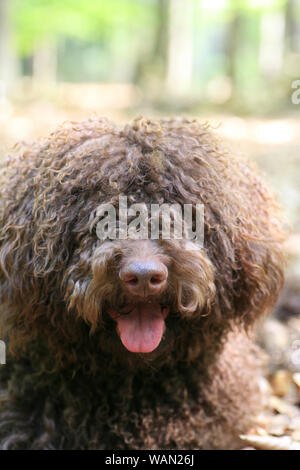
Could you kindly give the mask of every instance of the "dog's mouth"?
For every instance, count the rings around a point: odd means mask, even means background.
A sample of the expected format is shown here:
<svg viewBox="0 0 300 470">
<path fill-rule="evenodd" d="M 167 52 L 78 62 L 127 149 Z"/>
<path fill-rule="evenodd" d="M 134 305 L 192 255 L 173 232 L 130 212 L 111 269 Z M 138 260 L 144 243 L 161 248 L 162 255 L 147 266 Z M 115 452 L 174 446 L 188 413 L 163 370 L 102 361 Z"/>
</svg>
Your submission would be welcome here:
<svg viewBox="0 0 300 470">
<path fill-rule="evenodd" d="M 118 311 L 111 309 L 107 310 L 109 314 L 117 324 L 117 331 L 120 337 L 122 343 L 127 350 L 134 353 L 150 353 L 158 347 L 162 339 L 165 329 L 165 320 L 169 312 L 169 307 L 160 304 L 156 302 L 139 302 L 139 303 L 127 305 Z"/>
</svg>

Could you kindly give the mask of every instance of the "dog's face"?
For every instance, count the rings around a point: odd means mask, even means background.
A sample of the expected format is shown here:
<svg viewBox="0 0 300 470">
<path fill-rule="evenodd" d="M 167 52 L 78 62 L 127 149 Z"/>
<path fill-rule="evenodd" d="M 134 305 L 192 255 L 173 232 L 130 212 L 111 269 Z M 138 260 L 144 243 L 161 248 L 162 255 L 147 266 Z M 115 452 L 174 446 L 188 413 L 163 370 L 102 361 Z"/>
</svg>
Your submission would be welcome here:
<svg viewBox="0 0 300 470">
<path fill-rule="evenodd" d="M 99 331 L 99 326 L 105 328 L 107 339 L 122 344 L 126 351 L 133 353 L 149 354 L 156 350 L 163 351 L 170 348 L 173 344 L 180 324 L 208 315 L 215 292 L 213 266 L 202 250 L 195 244 L 188 240 L 117 240 L 103 242 L 94 252 L 91 262 L 92 278 L 84 293 L 72 289 L 69 300 L 71 307 L 78 306 L 84 319 L 91 324 L 93 329 Z"/>
<path fill-rule="evenodd" d="M 150 121 L 141 119 L 121 129 L 103 120 L 89 121 L 58 130 L 44 143 L 32 147 L 19 158 L 12 159 L 10 171 L 1 178 L 0 290 L 2 309 L 0 319 L 4 332 L 9 331 L 13 342 L 17 347 L 39 337 L 51 348 L 54 356 L 76 357 L 90 347 L 90 340 L 101 351 L 122 357 L 163 357 L 175 351 L 182 358 L 193 357 L 206 348 L 215 347 L 216 337 L 233 323 L 248 326 L 274 303 L 282 283 L 282 232 L 277 207 L 272 196 L 251 167 L 223 152 L 206 126 L 193 121 L 175 120 Z M 114 239 L 101 242 L 95 232 L 95 210 L 100 203 L 114 202 L 121 194 L 139 202 L 180 205 L 201 203 L 204 207 L 204 243 L 202 248 L 185 237 L 181 239 Z"/>
</svg>

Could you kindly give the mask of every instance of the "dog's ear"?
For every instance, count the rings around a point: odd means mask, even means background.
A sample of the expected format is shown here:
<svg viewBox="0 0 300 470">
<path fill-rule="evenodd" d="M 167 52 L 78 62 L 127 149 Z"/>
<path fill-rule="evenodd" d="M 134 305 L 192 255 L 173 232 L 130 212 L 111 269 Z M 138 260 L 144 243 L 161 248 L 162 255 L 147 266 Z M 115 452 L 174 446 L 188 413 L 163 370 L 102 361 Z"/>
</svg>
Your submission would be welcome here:
<svg viewBox="0 0 300 470">
<path fill-rule="evenodd" d="M 216 269 L 215 281 L 217 293 L 215 308 L 220 317 L 231 317 L 247 326 L 251 325 L 255 319 L 272 308 L 276 301 L 283 283 L 284 256 L 283 251 L 284 232 L 282 228 L 282 220 L 279 209 L 272 194 L 266 186 L 260 179 L 255 168 L 237 160 L 232 167 L 232 173 L 227 175 L 229 180 L 225 178 L 221 201 L 217 198 L 206 205 L 205 246 L 209 256 Z"/>
</svg>

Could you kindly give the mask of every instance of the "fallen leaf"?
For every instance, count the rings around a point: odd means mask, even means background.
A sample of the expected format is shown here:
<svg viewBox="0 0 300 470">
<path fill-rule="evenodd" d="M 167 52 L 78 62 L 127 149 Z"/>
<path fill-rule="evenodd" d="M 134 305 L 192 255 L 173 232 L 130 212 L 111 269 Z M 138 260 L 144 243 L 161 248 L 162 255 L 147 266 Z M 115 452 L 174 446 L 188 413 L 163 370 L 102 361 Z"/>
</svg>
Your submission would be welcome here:
<svg viewBox="0 0 300 470">
<path fill-rule="evenodd" d="M 266 450 L 300 450 L 300 443 L 292 440 L 289 436 L 279 437 L 270 436 L 244 435 L 240 435 L 240 438 L 249 444 L 259 449 Z"/>
<path fill-rule="evenodd" d="M 280 397 L 283 397 L 289 393 L 292 383 L 292 374 L 287 370 L 279 370 L 271 377 L 270 381 L 274 394 Z"/>
</svg>

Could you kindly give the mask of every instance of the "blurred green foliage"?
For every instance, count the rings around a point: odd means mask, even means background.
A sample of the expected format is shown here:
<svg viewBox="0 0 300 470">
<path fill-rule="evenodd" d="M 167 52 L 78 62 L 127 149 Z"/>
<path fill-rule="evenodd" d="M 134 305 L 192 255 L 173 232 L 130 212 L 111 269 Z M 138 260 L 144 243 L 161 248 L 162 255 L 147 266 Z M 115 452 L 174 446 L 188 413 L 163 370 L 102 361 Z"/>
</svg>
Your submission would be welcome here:
<svg viewBox="0 0 300 470">
<path fill-rule="evenodd" d="M 62 36 L 67 36 L 87 40 L 94 40 L 107 38 L 120 29 L 130 31 L 132 35 L 144 28 L 150 29 L 155 27 L 156 15 L 160 0 L 25 0 L 15 0 L 14 11 L 16 41 L 19 52 L 25 56 L 33 52 L 40 41 L 52 39 Z M 238 12 L 242 14 L 260 13 L 284 8 L 288 0 L 234 0 L 215 2 L 215 9 L 213 0 L 204 0 L 202 4 L 207 20 L 222 22 L 228 21 Z M 192 0 L 182 0 L 182 9 L 185 1 L 197 3 Z"/>
<path fill-rule="evenodd" d="M 153 2 L 140 0 L 111 0 L 107 1 L 91 0 L 15 0 L 14 16 L 15 22 L 16 44 L 21 55 L 27 55 L 33 52 L 40 42 L 67 36 L 92 41 L 108 38 L 119 30 L 130 30 L 132 35 L 144 28 L 150 28 L 153 21 Z"/>
</svg>

